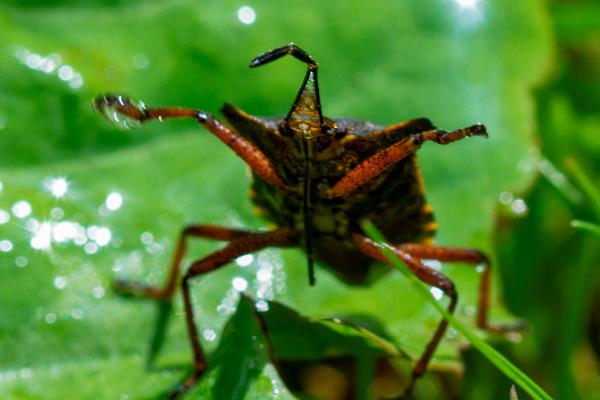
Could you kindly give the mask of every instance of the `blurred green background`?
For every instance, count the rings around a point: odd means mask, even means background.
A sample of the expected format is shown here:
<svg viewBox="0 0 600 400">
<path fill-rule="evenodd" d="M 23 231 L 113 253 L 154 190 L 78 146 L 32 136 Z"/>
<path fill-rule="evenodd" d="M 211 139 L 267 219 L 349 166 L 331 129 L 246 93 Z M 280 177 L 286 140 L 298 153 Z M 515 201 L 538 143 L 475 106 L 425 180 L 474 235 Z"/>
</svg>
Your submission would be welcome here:
<svg viewBox="0 0 600 400">
<path fill-rule="evenodd" d="M 285 115 L 302 79 L 304 66 L 291 58 L 251 71 L 246 65 L 255 55 L 293 40 L 318 60 L 323 109 L 326 116 L 361 118 L 387 124 L 423 116 L 450 130 L 482 121 L 488 128 L 490 140 L 476 138 L 444 147 L 427 143 L 419 153 L 428 195 L 439 224 L 438 244 L 481 248 L 492 256 L 496 271 L 492 321 L 510 321 L 519 316 L 531 325 L 526 333 L 506 337 L 484 336 L 556 399 L 600 399 L 600 282 L 599 278 L 600 234 L 570 226 L 573 219 L 600 223 L 600 4 L 594 1 L 484 0 L 345 1 L 277 3 L 265 1 L 44 1 L 2 0 L 0 12 L 0 397 L 10 399 L 160 399 L 190 372 L 191 358 L 179 295 L 171 310 L 148 301 L 121 298 L 110 287 L 117 277 L 162 283 L 178 232 L 184 225 L 197 222 L 264 229 L 266 223 L 254 214 L 246 194 L 249 178 L 241 160 L 192 121 L 156 122 L 132 131 L 117 130 L 91 109 L 91 98 L 103 92 L 127 93 L 151 105 L 185 105 L 216 113 L 226 100 L 255 115 Z M 348 287 L 323 268 L 317 268 L 317 287 L 308 287 L 305 260 L 300 250 L 267 250 L 196 281 L 193 288 L 196 319 L 212 368 L 187 398 L 247 399 L 314 398 L 340 399 L 380 397 L 399 393 L 408 378 L 411 360 L 419 356 L 440 319 L 395 271 L 364 287 Z M 507 399 L 511 382 L 450 329 L 414 396 L 419 399 Z M 464 265 L 444 265 L 442 270 L 454 279 L 461 295 L 457 315 L 473 327 L 478 281 L 477 271 Z M 252 315 L 253 306 L 265 314 L 279 368 L 271 363 L 262 333 Z M 220 247 L 218 243 L 195 241 L 185 263 Z M 335 316 L 368 329 L 364 331 L 321 320 Z"/>
</svg>

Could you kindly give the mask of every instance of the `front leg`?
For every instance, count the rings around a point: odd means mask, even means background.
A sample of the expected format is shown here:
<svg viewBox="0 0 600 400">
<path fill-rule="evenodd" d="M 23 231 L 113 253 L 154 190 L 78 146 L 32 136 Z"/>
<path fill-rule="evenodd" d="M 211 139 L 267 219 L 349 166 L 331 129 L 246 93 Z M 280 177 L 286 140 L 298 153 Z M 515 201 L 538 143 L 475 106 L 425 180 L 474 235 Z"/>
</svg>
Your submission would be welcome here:
<svg viewBox="0 0 600 400">
<path fill-rule="evenodd" d="M 191 118 L 196 120 L 234 151 L 238 156 L 244 160 L 254 173 L 272 186 L 282 191 L 286 191 L 286 185 L 274 165 L 259 148 L 233 130 L 227 127 L 208 113 L 198 109 L 179 107 L 168 107 L 148 108 L 136 105 L 126 96 L 109 94 L 105 94 L 97 97 L 93 102 L 94 107 L 110 120 L 121 117 L 132 119 L 141 123 L 152 120 L 161 120 L 175 118 Z"/>
<path fill-rule="evenodd" d="M 482 136 L 487 137 L 487 133 L 484 125 L 479 124 L 449 132 L 439 129 L 430 130 L 413 134 L 382 150 L 368 158 L 351 170 L 344 176 L 332 187 L 325 190 L 322 196 L 329 199 L 345 197 L 361 186 L 382 173 L 406 157 L 418 150 L 423 142 L 428 141 L 432 141 L 441 144 L 447 144 L 472 136 Z"/>
<path fill-rule="evenodd" d="M 186 252 L 187 244 L 187 239 L 190 237 L 202 238 L 221 241 L 231 241 L 238 238 L 249 235 L 254 234 L 254 232 L 243 230 L 226 228 L 212 225 L 189 225 L 181 231 L 170 266 L 166 283 L 162 286 L 147 285 L 141 282 L 126 280 L 118 280 L 115 284 L 116 290 L 123 294 L 130 294 L 165 301 L 170 301 L 175 291 L 181 266 L 181 261 Z"/>
</svg>

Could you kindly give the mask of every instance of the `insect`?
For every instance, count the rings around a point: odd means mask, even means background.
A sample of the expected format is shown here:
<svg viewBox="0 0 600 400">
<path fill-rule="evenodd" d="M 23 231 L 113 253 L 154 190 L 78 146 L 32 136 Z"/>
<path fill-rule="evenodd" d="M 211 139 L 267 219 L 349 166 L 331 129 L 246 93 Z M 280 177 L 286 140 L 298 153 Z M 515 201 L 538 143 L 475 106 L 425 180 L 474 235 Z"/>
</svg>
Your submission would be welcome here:
<svg viewBox="0 0 600 400">
<path fill-rule="evenodd" d="M 360 222 L 369 219 L 387 239 L 392 250 L 420 280 L 441 290 L 450 300 L 447 311 L 454 312 L 458 298 L 453 282 L 443 274 L 427 266 L 422 260 L 430 259 L 484 266 L 480 281 L 477 325 L 483 329 L 498 331 L 509 328 L 488 323 L 488 305 L 490 278 L 490 260 L 479 250 L 434 246 L 431 241 L 436 229 L 431 208 L 426 201 L 415 152 L 427 141 L 445 145 L 473 136 L 487 137 L 485 125 L 477 124 L 449 132 L 435 127 L 428 119 L 420 118 L 384 127 L 367 121 L 327 118 L 322 113 L 317 75 L 318 65 L 308 53 L 291 43 L 259 55 L 251 61 L 250 67 L 259 67 L 289 54 L 307 65 L 307 69 L 299 91 L 287 115 L 279 118 L 255 117 L 227 103 L 221 110 L 231 126 L 224 125 L 207 112 L 192 108 L 170 107 L 149 108 L 135 104 L 126 96 L 106 94 L 95 98 L 93 105 L 107 117 L 142 122 L 172 118 L 193 118 L 245 161 L 252 173 L 251 198 L 255 205 L 277 228 L 266 233 L 208 225 L 192 225 L 183 229 L 176 247 L 167 281 L 162 287 L 147 286 L 133 282 L 121 282 L 119 289 L 162 300 L 172 298 L 179 282 L 182 289 L 187 328 L 193 354 L 194 372 L 181 387 L 173 392 L 173 398 L 191 388 L 208 368 L 195 323 L 189 284 L 192 279 L 220 268 L 242 255 L 270 247 L 300 246 L 306 251 L 310 286 L 315 284 L 314 261 L 318 261 L 345 281 L 354 284 L 364 283 L 376 262 L 389 263 L 379 246 L 363 233 Z M 189 237 L 194 237 L 227 242 L 223 248 L 192 263 L 180 279 L 181 262 Z M 442 319 L 420 358 L 416 361 L 405 394 L 411 394 L 418 377 L 423 374 L 447 327 L 447 321 Z"/>
</svg>

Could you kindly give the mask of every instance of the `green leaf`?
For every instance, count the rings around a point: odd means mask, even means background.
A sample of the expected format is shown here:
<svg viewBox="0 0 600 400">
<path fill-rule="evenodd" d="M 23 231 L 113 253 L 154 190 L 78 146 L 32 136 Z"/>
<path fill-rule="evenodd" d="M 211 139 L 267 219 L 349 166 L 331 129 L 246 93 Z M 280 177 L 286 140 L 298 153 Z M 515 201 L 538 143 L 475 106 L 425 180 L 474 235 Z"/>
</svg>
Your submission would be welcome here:
<svg viewBox="0 0 600 400">
<path fill-rule="evenodd" d="M 531 0 L 506 5 L 490 1 L 470 10 L 456 3 L 437 0 L 401 2 L 302 2 L 282 8 L 266 1 L 255 1 L 256 23 L 244 26 L 237 17 L 239 2 L 181 2 L 53 2 L 54 6 L 12 2 L 0 5 L 0 148 L 0 209 L 10 214 L 10 222 L 0 225 L 0 240 L 8 251 L 0 251 L 0 281 L 9 283 L 0 291 L 0 345 L 2 349 L 0 391 L 5 398 L 22 398 L 26 392 L 39 398 L 55 398 L 69 390 L 80 391 L 81 397 L 114 398 L 127 393 L 133 398 L 149 398 L 171 389 L 188 372 L 182 370 L 152 371 L 145 368 L 158 313 L 151 302 L 131 301 L 115 296 L 110 286 L 117 276 L 157 283 L 163 282 L 176 238 L 183 226 L 196 222 L 264 229 L 265 222 L 253 214 L 246 194 L 245 165 L 213 137 L 190 121 L 149 124 L 129 133 L 115 130 L 90 108 L 90 98 L 104 91 L 123 92 L 144 100 L 149 105 L 193 105 L 214 113 L 227 100 L 256 115 L 286 114 L 305 68 L 292 59 L 255 70 L 247 69 L 248 60 L 265 50 L 293 40 L 309 51 L 319 63 L 323 109 L 328 117 L 350 116 L 387 124 L 425 115 L 441 127 L 452 129 L 482 121 L 489 128 L 490 140 L 473 139 L 445 147 L 427 144 L 420 153 L 425 182 L 440 227 L 438 243 L 493 250 L 492 231 L 497 195 L 527 187 L 534 171 L 530 170 L 533 118 L 529 89 L 548 66 L 550 42 L 542 2 Z M 234 265 L 194 281 L 193 293 L 196 316 L 206 350 L 212 354 L 225 338 L 222 329 L 235 310 L 238 293 L 231 285 L 234 278 L 245 279 L 248 293 L 258 302 L 274 299 L 304 316 L 320 319 L 336 317 L 364 327 L 414 359 L 420 355 L 440 317 L 414 293 L 398 273 L 392 271 L 366 287 L 348 286 L 322 267 L 317 269 L 317 287 L 308 287 L 304 256 L 300 250 L 269 250 L 255 255 L 248 266 Z M 178 295 L 156 363 L 168 361 L 187 367 L 191 357 Z M 477 294 L 478 277 L 471 267 L 443 266 L 460 291 L 459 318 L 471 321 Z M 41 250 L 48 230 L 54 231 L 60 222 L 70 223 L 59 229 L 88 229 L 84 243 L 51 236 L 51 249 Z M 450 336 L 437 351 L 434 364 L 456 360 L 461 340 Z M 319 333 L 330 335 L 312 354 L 335 348 L 336 327 L 324 324 L 328 330 L 307 328 L 306 345 Z M 43 183 L 62 176 L 70 183 L 64 198 L 53 198 Z M 218 248 L 220 244 L 200 241 L 191 245 L 185 264 Z M 33 207 L 30 215 L 20 219 L 11 212 L 14 205 L 23 199 Z M 119 192 L 124 202 L 118 210 L 109 211 L 104 203 L 111 192 Z M 93 240 L 95 226 L 110 229 L 111 241 Z M 495 301 L 491 316 L 495 320 L 511 318 Z M 342 336 L 362 340 L 366 335 L 344 331 Z M 48 60 L 56 60 L 55 68 L 49 71 Z"/>
</svg>

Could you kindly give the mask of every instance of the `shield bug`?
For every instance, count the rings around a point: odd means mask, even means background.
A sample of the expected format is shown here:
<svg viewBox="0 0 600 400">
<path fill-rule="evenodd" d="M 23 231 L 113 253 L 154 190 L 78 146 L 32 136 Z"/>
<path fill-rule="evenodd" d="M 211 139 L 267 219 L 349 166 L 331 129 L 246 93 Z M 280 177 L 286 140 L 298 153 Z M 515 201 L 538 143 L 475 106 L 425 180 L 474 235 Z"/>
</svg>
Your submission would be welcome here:
<svg viewBox="0 0 600 400">
<path fill-rule="evenodd" d="M 208 113 L 199 109 L 176 107 L 151 108 L 135 104 L 126 96 L 106 94 L 95 98 L 93 105 L 107 117 L 125 124 L 172 118 L 192 118 L 213 134 L 245 161 L 252 171 L 252 201 L 277 228 L 265 233 L 208 225 L 194 225 L 183 228 L 176 247 L 167 281 L 162 287 L 147 286 L 133 282 L 119 282 L 120 290 L 163 300 L 172 299 L 178 283 L 181 285 L 188 332 L 194 359 L 194 372 L 181 387 L 173 392 L 173 397 L 185 392 L 201 377 L 207 366 L 194 318 L 189 285 L 191 279 L 222 267 L 242 255 L 270 247 L 300 246 L 306 251 L 310 286 L 315 284 L 313 261 L 317 260 L 345 281 L 354 284 L 364 283 L 376 262 L 389 263 L 378 245 L 363 233 L 360 222 L 369 219 L 387 239 L 392 250 L 420 280 L 441 290 L 450 300 L 447 311 L 454 312 L 458 298 L 453 282 L 443 274 L 427 266 L 422 260 L 434 260 L 484 266 L 480 282 L 477 324 L 479 328 L 499 331 L 508 327 L 488 324 L 488 305 L 490 278 L 490 259 L 479 250 L 435 246 L 431 241 L 436 229 L 431 208 L 426 201 L 415 152 L 427 141 L 445 145 L 473 136 L 487 137 L 485 125 L 477 124 L 451 131 L 436 128 L 428 119 L 420 118 L 384 127 L 371 122 L 351 119 L 329 119 L 323 115 L 320 101 L 316 62 L 309 54 L 294 44 L 288 44 L 260 55 L 251 61 L 250 67 L 259 67 L 289 54 L 307 65 L 307 69 L 302 84 L 288 114 L 284 117 L 266 118 L 253 116 L 227 103 L 221 110 L 231 126 L 226 126 Z M 180 279 L 180 265 L 190 236 L 227 242 L 223 248 L 192 263 Z M 442 319 L 413 369 L 406 393 L 411 393 L 418 377 L 423 374 L 447 327 L 447 321 Z"/>
</svg>

